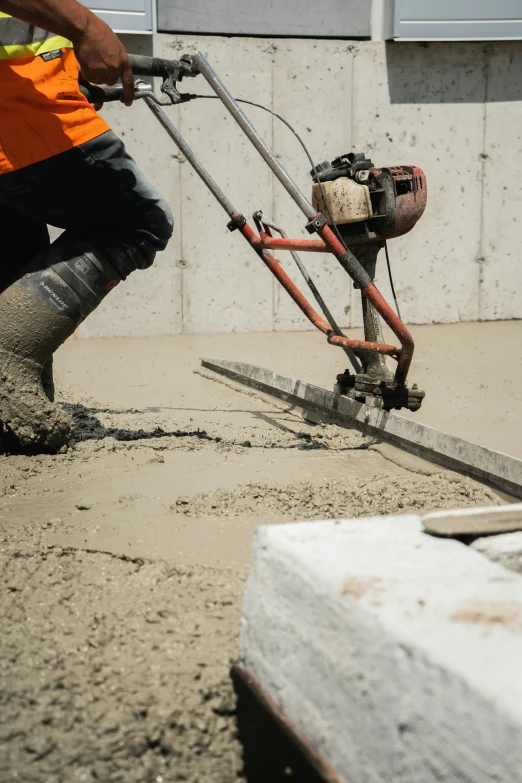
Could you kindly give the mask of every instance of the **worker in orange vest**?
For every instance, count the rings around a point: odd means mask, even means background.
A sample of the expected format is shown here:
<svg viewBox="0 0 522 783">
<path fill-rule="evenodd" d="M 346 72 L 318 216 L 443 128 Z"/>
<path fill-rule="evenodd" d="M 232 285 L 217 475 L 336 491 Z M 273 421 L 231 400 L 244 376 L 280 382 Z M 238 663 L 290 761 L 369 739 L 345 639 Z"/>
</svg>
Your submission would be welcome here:
<svg viewBox="0 0 522 783">
<path fill-rule="evenodd" d="M 2 239 L 0 274 L 0 419 L 2 430 L 24 447 L 55 450 L 68 442 L 73 421 L 54 402 L 51 356 L 114 287 L 135 270 L 151 267 L 157 252 L 165 248 L 173 232 L 172 211 L 153 186 L 148 183 L 122 143 L 79 91 L 79 73 L 91 83 L 112 85 L 121 77 L 126 105 L 132 105 L 135 82 L 125 49 L 110 28 L 77 0 L 0 0 L 0 235 Z M 65 230 L 51 245 L 47 229 L 48 223 Z"/>
</svg>

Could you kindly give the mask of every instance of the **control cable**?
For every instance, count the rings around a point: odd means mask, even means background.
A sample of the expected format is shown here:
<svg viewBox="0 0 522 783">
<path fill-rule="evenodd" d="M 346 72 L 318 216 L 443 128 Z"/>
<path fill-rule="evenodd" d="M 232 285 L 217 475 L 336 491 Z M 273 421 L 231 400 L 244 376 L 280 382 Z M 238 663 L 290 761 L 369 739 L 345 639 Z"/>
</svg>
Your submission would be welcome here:
<svg viewBox="0 0 522 783">
<path fill-rule="evenodd" d="M 395 290 L 390 261 L 387 244 L 385 240 L 384 245 L 385 253 L 388 271 L 390 285 L 395 304 L 398 317 L 402 322 L 402 319 L 398 302 Z"/>
<path fill-rule="evenodd" d="M 331 225 L 337 237 L 347 251 L 347 246 L 342 237 L 334 220 L 328 203 L 326 197 L 322 183 L 319 179 L 317 168 L 302 138 L 286 119 L 274 111 L 263 105 L 246 99 L 235 99 L 236 102 L 250 105 L 262 109 L 275 117 L 285 124 L 294 135 L 302 147 L 306 155 L 315 175 L 320 189 L 321 195 L 330 219 Z M 211 95 L 201 95 L 191 95 L 191 98 L 219 99 L 219 96 Z"/>
</svg>

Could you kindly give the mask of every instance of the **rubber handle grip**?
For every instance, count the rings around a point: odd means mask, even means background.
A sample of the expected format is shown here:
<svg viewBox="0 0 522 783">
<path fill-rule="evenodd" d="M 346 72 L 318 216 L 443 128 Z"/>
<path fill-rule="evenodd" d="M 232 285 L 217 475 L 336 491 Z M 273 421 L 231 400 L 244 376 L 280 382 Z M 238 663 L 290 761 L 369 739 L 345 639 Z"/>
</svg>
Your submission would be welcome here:
<svg viewBox="0 0 522 783">
<path fill-rule="evenodd" d="M 173 61 L 160 58 L 129 54 L 129 59 L 131 67 L 134 73 L 140 75 L 165 78 L 169 76 L 177 65 L 177 61 Z"/>
<path fill-rule="evenodd" d="M 87 84 L 80 84 L 80 91 L 87 99 L 91 104 L 103 104 L 107 102 L 122 101 L 123 95 L 123 90 L 121 85 L 111 86 Z"/>
</svg>

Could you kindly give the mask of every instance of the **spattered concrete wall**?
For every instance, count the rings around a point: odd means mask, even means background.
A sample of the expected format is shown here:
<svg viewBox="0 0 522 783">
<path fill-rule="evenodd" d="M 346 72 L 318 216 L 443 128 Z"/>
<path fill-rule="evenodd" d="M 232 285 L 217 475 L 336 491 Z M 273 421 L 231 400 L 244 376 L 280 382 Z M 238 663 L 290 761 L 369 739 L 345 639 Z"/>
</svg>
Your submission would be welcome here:
<svg viewBox="0 0 522 783">
<path fill-rule="evenodd" d="M 353 150 L 368 152 L 376 165 L 417 163 L 427 173 L 429 194 L 427 212 L 412 233 L 389 243 L 398 297 L 404 319 L 410 323 L 451 322 L 522 317 L 522 264 L 518 258 L 522 167 L 522 42 L 421 44 L 323 40 L 230 38 L 214 36 L 158 35 L 153 38 L 154 55 L 176 58 L 183 52 L 203 51 L 233 95 L 265 104 L 288 119 L 305 140 L 316 162 Z M 104 113 L 142 167 L 170 201 L 176 220 L 175 237 L 151 270 L 131 276 L 82 327 L 82 336 L 153 335 L 198 332 L 307 329 L 309 324 L 238 233 L 228 233 L 226 216 L 144 105 L 137 103 L 130 111 L 120 106 L 108 106 Z M 219 101 L 197 101 L 167 111 L 232 201 L 248 217 L 258 208 L 282 224 L 291 235 L 305 236 L 303 217 Z M 304 258 L 332 310 L 344 327 L 360 325 L 359 295 L 333 258 L 314 254 Z M 249 116 L 306 194 L 311 188 L 308 159 L 288 129 L 261 109 L 246 107 Z M 129 50 L 149 53 L 147 38 L 134 37 L 124 40 Z M 376 281 L 386 297 L 391 297 L 383 258 Z M 211 93 L 203 78 L 187 82 L 184 90 Z M 296 281 L 301 277 L 288 256 L 278 256 Z"/>
</svg>

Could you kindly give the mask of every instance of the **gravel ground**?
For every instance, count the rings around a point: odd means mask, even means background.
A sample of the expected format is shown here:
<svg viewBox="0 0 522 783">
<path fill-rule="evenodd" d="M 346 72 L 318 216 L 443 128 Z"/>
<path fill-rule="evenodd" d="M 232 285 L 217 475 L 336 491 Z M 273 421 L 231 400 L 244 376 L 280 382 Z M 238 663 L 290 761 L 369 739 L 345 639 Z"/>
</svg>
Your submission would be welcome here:
<svg viewBox="0 0 522 783">
<path fill-rule="evenodd" d="M 388 475 L 362 480 L 357 488 L 347 487 L 340 481 L 324 480 L 321 484 L 295 483 L 280 488 L 265 484 L 250 483 L 230 490 L 221 489 L 193 497 L 180 497 L 172 509 L 188 516 L 198 516 L 209 513 L 218 516 L 239 516 L 255 513 L 257 517 L 288 516 L 303 520 L 321 519 L 350 518 L 432 510 L 437 507 L 454 508 L 474 506 L 494 505 L 499 502 L 495 493 L 471 480 L 442 471 L 428 477 L 413 476 L 405 481 Z"/>
<path fill-rule="evenodd" d="M 194 567 L 174 567 L 164 562 L 151 563 L 103 554 L 41 547 L 30 541 L 4 543 L 1 560 L 2 594 L 0 681 L 1 729 L 0 780 L 60 783 L 67 781 L 142 783 L 156 781 L 233 781 L 241 779 L 241 754 L 235 726 L 235 702 L 228 673 L 239 627 L 242 580 L 239 574 Z"/>
</svg>

